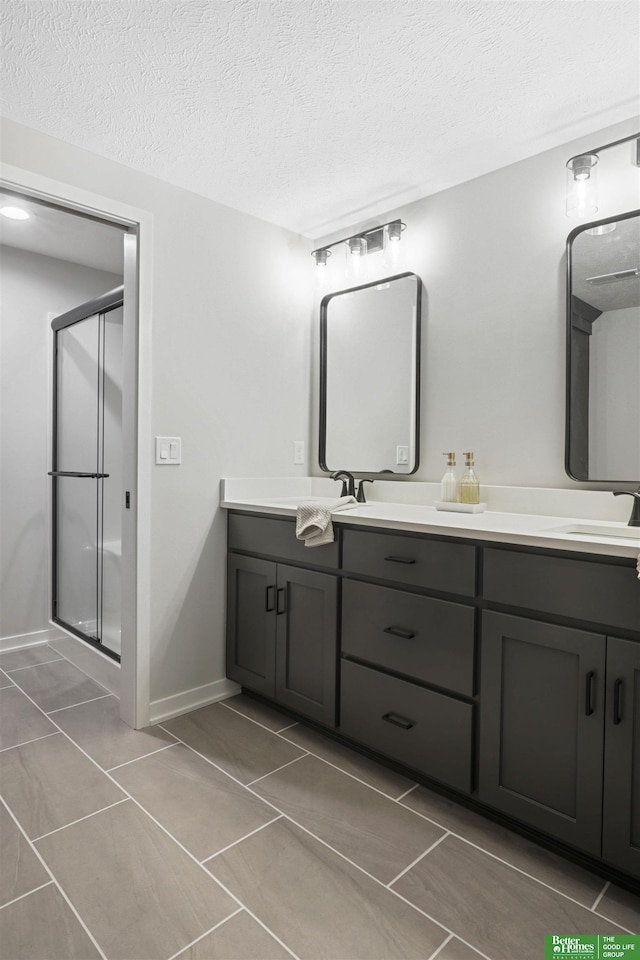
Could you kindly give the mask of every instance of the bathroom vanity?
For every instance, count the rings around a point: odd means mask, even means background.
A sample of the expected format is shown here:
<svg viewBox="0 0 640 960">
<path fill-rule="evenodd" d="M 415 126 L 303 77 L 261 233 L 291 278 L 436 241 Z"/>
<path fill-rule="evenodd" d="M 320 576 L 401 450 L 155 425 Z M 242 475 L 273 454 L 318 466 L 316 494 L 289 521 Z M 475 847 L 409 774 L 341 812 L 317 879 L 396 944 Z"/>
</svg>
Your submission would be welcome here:
<svg viewBox="0 0 640 960">
<path fill-rule="evenodd" d="M 243 687 L 440 787 L 598 862 L 605 871 L 632 884 L 640 880 L 640 588 L 635 563 L 639 545 L 620 524 L 613 525 L 613 536 L 572 532 L 562 518 L 509 515 L 445 516 L 428 507 L 386 503 L 372 504 L 334 515 L 335 543 L 310 549 L 295 538 L 295 500 L 228 499 L 228 599 L 227 674 Z M 583 527 L 598 530 L 598 522 Z"/>
</svg>

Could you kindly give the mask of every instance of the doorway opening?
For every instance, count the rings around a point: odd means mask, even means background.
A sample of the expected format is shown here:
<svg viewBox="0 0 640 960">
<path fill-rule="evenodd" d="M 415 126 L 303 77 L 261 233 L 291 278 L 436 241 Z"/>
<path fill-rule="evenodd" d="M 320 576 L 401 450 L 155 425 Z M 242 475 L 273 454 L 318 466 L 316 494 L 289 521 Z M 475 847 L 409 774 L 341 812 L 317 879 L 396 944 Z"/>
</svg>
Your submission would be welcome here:
<svg viewBox="0 0 640 960">
<path fill-rule="evenodd" d="M 3 345 L 1 450 L 3 503 L 3 543 L 0 555 L 2 578 L 0 650 L 47 642 L 68 643 L 62 654 L 121 697 L 121 714 L 131 726 L 144 726 L 148 703 L 138 704 L 136 595 L 137 583 L 138 222 L 109 215 L 30 189 L 28 174 L 22 184 L 3 182 L 0 186 L 0 207 L 8 204 L 22 208 L 30 215 L 19 222 L 0 218 L 3 300 L 0 329 Z M 105 675 L 116 679 L 118 689 L 104 681 Z"/>
</svg>

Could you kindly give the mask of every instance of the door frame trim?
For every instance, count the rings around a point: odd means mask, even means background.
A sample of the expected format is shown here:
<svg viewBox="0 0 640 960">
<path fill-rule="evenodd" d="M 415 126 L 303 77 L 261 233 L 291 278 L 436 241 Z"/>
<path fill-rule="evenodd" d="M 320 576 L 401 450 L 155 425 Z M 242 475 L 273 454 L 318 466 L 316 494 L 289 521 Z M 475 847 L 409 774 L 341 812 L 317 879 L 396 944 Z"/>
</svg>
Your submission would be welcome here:
<svg viewBox="0 0 640 960">
<path fill-rule="evenodd" d="M 152 448 L 151 397 L 151 337 L 153 262 L 153 216 L 149 211 L 10 164 L 2 164 L 0 171 L 1 184 L 4 188 L 76 213 L 118 224 L 128 229 L 124 239 L 124 381 L 123 440 L 131 455 L 123 466 L 124 487 L 134 491 L 132 509 L 123 512 L 122 547 L 123 601 L 120 716 L 129 726 L 139 729 L 149 724 L 150 680 L 151 567 L 150 559 L 151 507 L 151 459 L 147 453 Z"/>
</svg>

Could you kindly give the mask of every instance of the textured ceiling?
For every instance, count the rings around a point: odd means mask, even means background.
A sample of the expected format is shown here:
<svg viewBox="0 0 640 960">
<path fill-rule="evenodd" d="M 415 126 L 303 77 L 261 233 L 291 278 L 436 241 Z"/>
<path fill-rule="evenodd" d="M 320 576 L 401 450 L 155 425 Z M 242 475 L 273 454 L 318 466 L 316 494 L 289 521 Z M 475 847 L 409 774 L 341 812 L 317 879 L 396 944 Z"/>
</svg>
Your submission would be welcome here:
<svg viewBox="0 0 640 960">
<path fill-rule="evenodd" d="M 639 4 L 634 0 L 264 0 L 5 0 L 1 14 L 3 27 L 2 112 L 9 118 L 229 205 L 314 237 L 505 165 L 638 113 Z"/>
</svg>

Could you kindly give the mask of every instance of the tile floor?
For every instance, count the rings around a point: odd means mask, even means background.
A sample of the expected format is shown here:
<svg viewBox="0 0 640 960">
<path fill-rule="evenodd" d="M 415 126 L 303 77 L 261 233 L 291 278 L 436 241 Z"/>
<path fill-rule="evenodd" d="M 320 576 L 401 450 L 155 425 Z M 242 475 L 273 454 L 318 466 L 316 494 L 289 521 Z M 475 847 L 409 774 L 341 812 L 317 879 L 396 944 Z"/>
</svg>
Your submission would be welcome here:
<svg viewBox="0 0 640 960">
<path fill-rule="evenodd" d="M 241 695 L 143 731 L 132 731 L 119 721 L 117 700 L 46 646 L 0 655 L 0 857 L 0 960 L 119 960 L 277 960 L 293 956 L 307 960 L 478 960 L 541 960 L 544 934 L 640 933 L 640 899 L 272 710 Z"/>
</svg>

